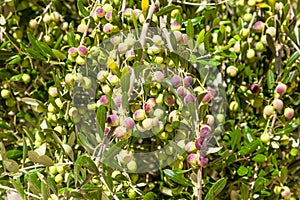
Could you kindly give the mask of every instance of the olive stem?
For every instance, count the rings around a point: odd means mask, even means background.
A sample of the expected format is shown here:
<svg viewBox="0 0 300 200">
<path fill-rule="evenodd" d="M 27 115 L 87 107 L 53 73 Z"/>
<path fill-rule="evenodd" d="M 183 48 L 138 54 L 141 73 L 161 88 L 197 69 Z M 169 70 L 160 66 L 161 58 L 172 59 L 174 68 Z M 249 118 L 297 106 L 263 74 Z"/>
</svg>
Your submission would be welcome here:
<svg viewBox="0 0 300 200">
<path fill-rule="evenodd" d="M 146 20 L 143 25 L 140 37 L 140 42 L 143 49 L 145 45 L 145 43 L 146 36 L 152 17 L 154 12 L 157 7 L 159 7 L 160 2 L 158 1 L 160 0 L 156 0 L 155 3 L 152 1 L 151 0 L 151 4 L 149 8 L 148 13 Z"/>
<path fill-rule="evenodd" d="M 198 190 L 198 200 L 202 200 L 202 166 L 200 166 L 198 170 L 198 185 L 199 189 Z"/>
</svg>

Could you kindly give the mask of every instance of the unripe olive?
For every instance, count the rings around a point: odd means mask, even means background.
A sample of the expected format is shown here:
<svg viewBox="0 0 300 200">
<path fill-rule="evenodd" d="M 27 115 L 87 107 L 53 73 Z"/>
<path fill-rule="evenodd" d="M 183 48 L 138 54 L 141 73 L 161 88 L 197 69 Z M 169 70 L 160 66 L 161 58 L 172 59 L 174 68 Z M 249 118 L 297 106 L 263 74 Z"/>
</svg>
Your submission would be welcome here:
<svg viewBox="0 0 300 200">
<path fill-rule="evenodd" d="M 241 29 L 240 33 L 244 39 L 245 38 L 248 37 L 250 33 L 250 30 L 245 28 L 244 28 L 242 29 Z"/>
<path fill-rule="evenodd" d="M 155 100 L 156 100 L 156 103 L 160 105 L 164 102 L 164 95 L 162 93 L 158 94 L 158 95 Z"/>
<path fill-rule="evenodd" d="M 174 9 L 173 11 L 172 9 L 171 16 L 173 18 L 174 18 L 178 15 L 176 14 L 180 14 L 180 10 L 178 9 Z"/>
<path fill-rule="evenodd" d="M 134 199 L 136 197 L 136 193 L 134 189 L 130 188 L 128 188 L 126 192 L 128 197 L 131 199 Z"/>
<path fill-rule="evenodd" d="M 51 22 L 51 18 L 49 13 L 46 13 L 43 18 L 43 22 L 47 24 Z"/>
<path fill-rule="evenodd" d="M 37 23 L 36 19 L 31 19 L 29 23 L 30 28 L 34 29 L 35 28 L 36 28 L 38 24 Z"/>
<path fill-rule="evenodd" d="M 79 55 L 76 57 L 76 58 L 75 62 L 79 65 L 84 65 L 86 63 L 86 59 L 83 57 Z"/>
<path fill-rule="evenodd" d="M 246 13 L 243 17 L 244 21 L 249 22 L 250 22 L 252 18 L 252 14 L 250 13 Z"/>
<path fill-rule="evenodd" d="M 9 107 L 14 107 L 16 105 L 16 101 L 12 98 L 8 98 L 7 100 L 6 98 L 5 104 Z"/>
<path fill-rule="evenodd" d="M 50 16 L 51 20 L 55 22 L 59 22 L 61 20 L 61 16 L 60 13 L 59 13 L 56 11 L 54 11 L 54 12 L 50 14 Z"/>
<path fill-rule="evenodd" d="M 256 5 L 256 0 L 248 0 L 247 5 L 248 3 L 248 6 L 252 7 Z"/>
<path fill-rule="evenodd" d="M 8 99 L 11 95 L 11 94 L 10 90 L 6 89 L 2 89 L 1 92 L 1 97 L 5 99 Z"/>
<path fill-rule="evenodd" d="M 104 6 L 102 7 L 105 12 L 108 12 L 113 10 L 113 8 L 111 4 L 105 3 L 107 4 L 102 5 Z"/>
<path fill-rule="evenodd" d="M 165 131 L 162 132 L 157 135 L 161 140 L 165 140 L 168 139 L 169 134 L 167 133 L 169 132 L 163 132 Z"/>
<path fill-rule="evenodd" d="M 51 44 L 52 40 L 51 36 L 47 35 L 43 36 L 43 41 L 47 44 Z"/>
<path fill-rule="evenodd" d="M 129 171 L 134 172 L 137 170 L 137 165 L 135 161 L 133 160 L 131 160 L 131 161 L 126 164 L 128 165 L 126 165 Z"/>
<path fill-rule="evenodd" d="M 279 186 L 275 186 L 273 191 L 274 191 L 275 194 L 280 194 L 282 189 L 283 188 Z"/>
<path fill-rule="evenodd" d="M 25 73 L 22 75 L 22 80 L 25 84 L 29 83 L 31 79 L 30 75 L 29 75 Z"/>
<path fill-rule="evenodd" d="M 239 0 L 238 3 L 238 5 L 243 7 L 244 5 L 245 7 L 245 0 Z"/>
<path fill-rule="evenodd" d="M 249 59 L 253 59 L 255 56 L 255 51 L 252 49 L 248 49 L 246 55 L 247 58 Z"/>
<path fill-rule="evenodd" d="M 274 112 L 274 107 L 270 105 L 269 105 L 265 106 L 265 107 L 263 111 L 263 113 L 267 116 L 269 116 L 273 114 Z"/>
<path fill-rule="evenodd" d="M 74 117 L 78 115 L 78 109 L 74 107 L 72 107 L 71 109 L 70 107 L 69 113 L 68 111 L 69 116 Z"/>
<path fill-rule="evenodd" d="M 57 174 L 57 167 L 55 166 L 49 166 L 49 173 L 53 175 Z"/>
<path fill-rule="evenodd" d="M 255 50 L 259 52 L 261 52 L 265 51 L 265 44 L 264 46 L 263 42 L 259 41 L 260 42 L 256 42 L 255 46 Z"/>
<path fill-rule="evenodd" d="M 56 183 L 60 183 L 63 182 L 63 176 L 61 174 L 57 174 L 54 179 Z"/>
<path fill-rule="evenodd" d="M 65 167 L 63 165 L 59 165 L 58 167 L 57 165 L 57 172 L 61 174 L 63 174 L 65 171 Z"/>
<path fill-rule="evenodd" d="M 225 117 L 224 114 L 217 114 L 216 118 L 218 123 L 223 123 L 225 121 Z"/>
<path fill-rule="evenodd" d="M 173 132 L 173 126 L 172 128 L 171 124 L 166 124 L 165 126 L 165 130 L 168 132 Z"/>
<path fill-rule="evenodd" d="M 270 139 L 270 135 L 267 133 L 263 133 L 260 137 L 260 138 L 262 141 L 262 142 L 266 144 L 269 143 Z"/>
<path fill-rule="evenodd" d="M 235 53 L 240 53 L 240 42 L 236 42 L 234 45 L 233 49 Z"/>
<path fill-rule="evenodd" d="M 74 79 L 75 79 L 73 74 L 69 73 L 67 74 L 66 74 L 65 78 L 65 82 L 66 84 L 70 84 L 73 83 Z"/>
<path fill-rule="evenodd" d="M 230 77 L 235 77 L 237 75 L 238 69 L 237 67 L 230 65 L 232 66 L 227 67 L 226 72 Z"/>
<path fill-rule="evenodd" d="M 297 148 L 292 148 L 290 152 L 290 155 L 293 156 L 297 156 L 299 151 Z"/>
<path fill-rule="evenodd" d="M 48 93 L 49 95 L 53 97 L 56 97 L 58 95 L 58 91 L 57 87 L 51 86 L 50 88 L 49 86 Z"/>
</svg>

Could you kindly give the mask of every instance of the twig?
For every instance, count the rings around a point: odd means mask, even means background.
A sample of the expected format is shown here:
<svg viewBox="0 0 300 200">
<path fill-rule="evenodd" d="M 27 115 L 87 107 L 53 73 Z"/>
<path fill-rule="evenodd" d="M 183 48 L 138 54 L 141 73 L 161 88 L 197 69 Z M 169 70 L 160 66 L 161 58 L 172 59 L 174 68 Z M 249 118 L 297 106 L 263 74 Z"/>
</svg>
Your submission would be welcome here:
<svg viewBox="0 0 300 200">
<path fill-rule="evenodd" d="M 123 28 L 124 20 L 124 14 L 126 6 L 126 0 L 123 0 L 122 3 L 121 14 L 122 12 L 121 17 L 122 22 L 122 26 Z"/>
<path fill-rule="evenodd" d="M 202 185 L 202 166 L 200 166 L 198 170 L 198 188 L 199 186 L 198 194 L 198 200 L 202 200 L 202 188 L 203 190 Z"/>
<path fill-rule="evenodd" d="M 171 43 L 168 30 L 167 30 L 165 21 L 163 16 L 160 16 L 160 27 L 166 40 L 167 44 L 168 47 L 170 52 L 173 52 L 174 50 Z"/>
<path fill-rule="evenodd" d="M 41 22 L 43 17 L 50 8 L 52 6 L 53 2 L 52 0 L 50 2 L 46 7 L 43 12 L 40 16 L 39 21 L 38 19 L 37 25 L 34 31 L 34 36 L 38 28 L 38 26 Z"/>
<path fill-rule="evenodd" d="M 11 191 L 15 192 L 19 194 L 17 190 L 16 189 L 1 185 L 0 184 L 0 189 L 8 190 Z M 30 196 L 36 198 L 41 199 L 41 197 L 31 193 L 24 191 L 24 193 L 28 196 Z"/>
<path fill-rule="evenodd" d="M 172 0 L 172 2 L 177 3 L 188 5 L 197 6 L 213 6 L 218 5 L 229 2 L 229 0 L 222 1 L 218 3 L 205 3 L 207 4 L 203 3 L 199 3 L 189 2 L 176 0 Z"/>
<path fill-rule="evenodd" d="M 256 12 L 254 12 L 252 16 L 252 18 L 248 26 L 248 30 L 249 29 L 253 26 L 254 21 L 256 17 Z"/>
<path fill-rule="evenodd" d="M 116 128 L 111 128 L 109 132 L 106 136 L 101 147 L 100 148 L 98 154 L 97 154 L 95 163 L 97 167 L 99 167 L 101 160 L 108 143 L 109 143 L 109 141 L 115 129 Z M 90 181 L 93 176 L 93 174 L 89 174 L 85 180 L 79 185 L 78 189 L 81 189 L 81 187 Z M 100 174 L 100 176 L 102 176 L 101 172 L 99 172 Z"/>
<path fill-rule="evenodd" d="M 101 182 L 102 182 L 113 197 L 115 200 L 119 200 L 119 199 L 116 194 L 113 193 L 110 189 L 103 177 L 101 176 L 100 178 Z"/>
<path fill-rule="evenodd" d="M 151 20 L 156 7 L 159 7 L 160 3 L 159 0 L 156 0 L 154 4 L 153 0 L 151 2 L 150 8 L 149 6 L 148 14 L 146 20 L 143 25 L 140 37 L 140 42 L 143 49 L 144 49 L 146 36 Z"/>
<path fill-rule="evenodd" d="M 84 42 L 84 40 L 87 34 L 91 21 L 91 20 L 90 16 L 89 16 L 85 31 L 84 32 L 81 39 L 80 44 L 79 46 L 83 44 Z M 92 9 L 90 13 L 94 13 L 94 11 L 95 11 L 98 4 L 99 4 L 99 0 L 95 0 L 97 1 L 95 2 Z"/>
</svg>

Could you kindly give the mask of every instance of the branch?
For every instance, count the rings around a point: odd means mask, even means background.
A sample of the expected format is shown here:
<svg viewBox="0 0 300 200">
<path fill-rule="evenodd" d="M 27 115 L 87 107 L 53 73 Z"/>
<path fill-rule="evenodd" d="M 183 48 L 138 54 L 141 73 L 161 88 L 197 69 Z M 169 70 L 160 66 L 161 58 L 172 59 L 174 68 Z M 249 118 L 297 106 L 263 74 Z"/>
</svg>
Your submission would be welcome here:
<svg viewBox="0 0 300 200">
<path fill-rule="evenodd" d="M 198 200 L 202 200 L 202 166 L 200 166 L 198 170 L 198 185 L 199 189 L 198 190 Z"/>
<path fill-rule="evenodd" d="M 123 0 L 122 4 L 121 13 L 122 13 L 121 16 L 122 26 L 123 28 L 124 20 L 124 12 L 126 8 L 126 0 Z"/>
<path fill-rule="evenodd" d="M 54 1 L 50 1 L 50 2 L 46 7 L 43 12 L 40 16 L 39 21 L 38 19 L 37 25 L 38 25 L 41 23 L 42 19 L 42 18 L 50 8 L 52 6 L 53 2 Z M 36 26 L 35 30 L 34 31 L 34 36 L 38 28 L 38 26 Z"/>
<path fill-rule="evenodd" d="M 172 2 L 177 3 L 188 5 L 197 6 L 213 6 L 218 5 L 229 2 L 229 0 L 225 0 L 218 3 L 197 3 L 182 1 L 176 0 L 172 0 Z"/>
<path fill-rule="evenodd" d="M 79 47 L 81 45 L 82 45 L 87 34 L 91 21 L 91 17 L 89 15 L 88 21 L 86 27 L 86 29 L 83 34 L 81 39 Z M 95 0 L 97 1 L 95 2 L 92 9 L 90 13 L 94 13 L 94 11 L 95 11 L 98 4 L 99 4 L 99 0 Z"/>
<path fill-rule="evenodd" d="M 15 192 L 19 194 L 17 190 L 16 189 L 1 185 L 0 184 L 0 189 L 2 189 Z M 24 193 L 28 196 L 34 197 L 35 198 L 40 199 L 41 197 L 31 193 L 24 191 Z"/>
<path fill-rule="evenodd" d="M 173 52 L 174 50 L 171 43 L 168 30 L 167 30 L 165 21 L 163 16 L 160 16 L 160 27 L 166 40 L 167 44 L 168 47 L 170 52 Z"/>
<path fill-rule="evenodd" d="M 140 42 L 143 49 L 145 45 L 145 43 L 146 36 L 152 17 L 154 12 L 157 7 L 159 7 L 160 3 L 159 0 L 156 0 L 154 4 L 153 0 L 151 2 L 150 8 L 149 6 L 148 14 L 146 20 L 143 25 L 140 38 Z"/>
</svg>

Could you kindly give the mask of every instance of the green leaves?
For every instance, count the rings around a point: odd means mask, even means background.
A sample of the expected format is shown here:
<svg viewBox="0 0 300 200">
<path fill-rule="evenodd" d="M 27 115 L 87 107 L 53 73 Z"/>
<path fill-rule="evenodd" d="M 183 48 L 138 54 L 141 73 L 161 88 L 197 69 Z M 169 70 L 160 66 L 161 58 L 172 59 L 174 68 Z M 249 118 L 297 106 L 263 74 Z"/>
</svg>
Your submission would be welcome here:
<svg viewBox="0 0 300 200">
<path fill-rule="evenodd" d="M 239 176 L 243 176 L 247 174 L 248 172 L 248 168 L 247 168 L 244 166 L 240 166 L 238 170 L 237 171 L 237 172 Z"/>
<path fill-rule="evenodd" d="M 34 162 L 45 165 L 46 166 L 53 166 L 54 164 L 54 163 L 50 157 L 46 155 L 40 155 L 35 151 L 28 151 L 28 155 L 29 161 L 30 159 L 33 163 Z"/>
<path fill-rule="evenodd" d="M 273 89 L 273 88 L 275 84 L 275 75 L 273 71 L 272 70 L 268 70 L 267 75 L 267 85 L 269 90 Z"/>
<path fill-rule="evenodd" d="M 298 51 L 295 51 L 286 62 L 286 65 L 289 66 L 291 66 L 294 62 L 295 64 L 295 62 L 300 56 L 300 55 Z"/>
<path fill-rule="evenodd" d="M 223 179 L 220 179 L 215 183 L 213 185 L 210 189 L 206 196 L 204 200 L 211 200 L 215 199 L 215 198 L 223 189 L 226 186 L 227 180 L 226 178 L 221 178 Z"/>
<path fill-rule="evenodd" d="M 77 6 L 79 11 L 83 17 L 85 17 L 89 16 L 89 11 L 85 8 L 84 4 L 84 0 L 78 0 L 77 2 Z"/>
<path fill-rule="evenodd" d="M 82 155 L 78 157 L 75 163 L 74 171 L 74 175 L 76 182 L 78 181 L 81 169 L 83 168 L 87 168 L 89 170 L 94 173 L 98 173 L 98 169 L 94 162 L 95 161 L 92 161 L 90 157 L 86 155 Z"/>
<path fill-rule="evenodd" d="M 252 159 L 253 161 L 261 163 L 266 161 L 266 159 L 267 159 L 265 155 L 261 154 L 259 154 L 255 155 Z"/>
<path fill-rule="evenodd" d="M 181 6 L 177 6 L 173 4 L 172 4 L 170 5 L 169 5 L 160 9 L 156 14 L 156 16 L 160 16 L 165 15 L 169 13 L 173 10 L 175 9 L 179 9 L 182 10 Z"/>
<path fill-rule="evenodd" d="M 56 55 L 55 55 L 50 47 L 45 43 L 36 39 L 32 34 L 32 33 L 29 32 L 27 33 L 30 43 L 35 50 L 34 50 L 30 48 L 26 49 L 27 53 L 28 53 L 35 58 L 40 60 L 42 61 L 46 61 L 46 57 L 47 59 L 48 57 L 53 59 L 57 59 Z"/>
<path fill-rule="evenodd" d="M 191 20 L 188 20 L 186 30 L 187 34 L 189 38 L 193 38 L 194 36 L 194 28 L 192 23 Z"/>
<path fill-rule="evenodd" d="M 7 51 L 5 50 L 0 50 L 0 60 L 6 60 L 11 57 L 15 55 L 16 55 L 16 53 Z"/>
<path fill-rule="evenodd" d="M 17 162 L 11 159 L 5 159 L 4 161 L 3 159 L 3 164 L 8 171 L 14 173 L 18 172 L 19 171 L 19 167 Z"/>
<path fill-rule="evenodd" d="M 166 176 L 171 180 L 177 183 L 178 184 L 185 186 L 190 186 L 192 187 L 193 185 L 189 180 L 185 178 L 182 174 L 174 172 L 175 171 L 168 169 L 166 169 L 163 171 Z"/>
</svg>

